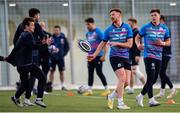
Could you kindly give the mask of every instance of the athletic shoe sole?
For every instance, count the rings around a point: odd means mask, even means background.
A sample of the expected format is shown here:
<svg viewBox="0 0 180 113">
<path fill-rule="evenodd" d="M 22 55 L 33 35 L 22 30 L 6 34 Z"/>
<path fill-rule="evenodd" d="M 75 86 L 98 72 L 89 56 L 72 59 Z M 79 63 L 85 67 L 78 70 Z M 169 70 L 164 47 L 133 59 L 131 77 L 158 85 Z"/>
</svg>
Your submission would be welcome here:
<svg viewBox="0 0 180 113">
<path fill-rule="evenodd" d="M 159 104 L 149 104 L 150 107 L 155 107 L 161 105 Z"/>
<path fill-rule="evenodd" d="M 48 107 L 47 106 L 40 104 L 35 101 L 34 103 L 39 106 L 44 108 Z"/>
</svg>

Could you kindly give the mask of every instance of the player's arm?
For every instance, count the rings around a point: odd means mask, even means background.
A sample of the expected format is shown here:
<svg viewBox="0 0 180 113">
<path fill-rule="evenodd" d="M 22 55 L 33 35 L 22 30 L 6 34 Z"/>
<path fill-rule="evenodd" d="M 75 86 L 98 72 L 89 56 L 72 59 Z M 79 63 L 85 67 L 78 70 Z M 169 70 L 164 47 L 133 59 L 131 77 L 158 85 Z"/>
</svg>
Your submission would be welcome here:
<svg viewBox="0 0 180 113">
<path fill-rule="evenodd" d="M 96 59 L 96 57 L 99 53 L 106 45 L 110 37 L 109 36 L 109 31 L 110 30 L 106 29 L 103 35 L 103 38 L 101 42 L 98 46 L 96 50 L 93 54 L 94 55 L 91 55 L 87 56 L 88 61 L 92 61 L 95 57 Z"/>
<path fill-rule="evenodd" d="M 143 44 L 141 42 L 141 38 L 142 38 L 138 33 L 135 38 L 135 42 L 137 46 L 137 47 L 139 50 L 143 50 L 144 48 Z"/>
<path fill-rule="evenodd" d="M 101 42 L 98 46 L 96 50 L 93 54 L 94 55 L 91 55 L 87 56 L 88 61 L 92 61 L 99 53 L 103 48 L 104 47 L 106 46 L 107 42 L 103 41 L 101 41 Z"/>
<path fill-rule="evenodd" d="M 142 37 L 138 34 L 137 34 L 135 38 L 135 42 L 137 46 L 137 48 L 140 43 Z"/>
<path fill-rule="evenodd" d="M 156 44 L 160 46 L 170 46 L 171 42 L 170 37 L 170 29 L 169 31 L 168 27 L 165 27 L 166 32 L 165 33 L 165 37 L 164 41 L 160 39 L 157 40 Z"/>
<path fill-rule="evenodd" d="M 170 46 L 171 40 L 170 42 L 170 38 L 168 38 L 164 41 L 163 41 L 160 39 L 157 40 L 156 45 L 163 46 Z"/>
<path fill-rule="evenodd" d="M 101 61 L 105 61 L 106 54 L 108 50 L 107 44 L 106 44 L 103 49 L 104 53 L 102 57 L 100 59 Z"/>
<path fill-rule="evenodd" d="M 112 46 L 118 46 L 124 48 L 131 48 L 133 43 L 133 39 L 132 38 L 128 38 L 127 40 L 128 41 L 123 43 L 119 42 L 110 42 L 109 45 Z"/>
<path fill-rule="evenodd" d="M 102 57 L 100 59 L 102 62 L 105 61 L 105 57 L 108 50 L 107 45 L 106 43 L 104 47 L 103 46 L 103 51 L 104 53 Z M 97 32 L 100 40 L 102 41 L 104 36 L 104 35 L 99 29 Z"/>
<path fill-rule="evenodd" d="M 64 37 L 65 45 L 64 52 L 64 56 L 66 56 L 70 48 L 69 45 L 68 41 L 66 37 Z"/>
<path fill-rule="evenodd" d="M 19 24 L 19 25 L 14 35 L 13 43 L 14 45 L 15 46 L 21 34 L 24 30 L 23 26 L 21 25 L 23 24 Z"/>
<path fill-rule="evenodd" d="M 170 38 L 169 38 L 165 40 L 163 46 L 170 46 L 171 42 Z"/>
<path fill-rule="evenodd" d="M 36 22 L 35 25 L 35 27 L 37 30 L 38 35 L 41 39 L 42 40 L 47 38 L 45 33 L 44 33 L 42 28 L 38 22 Z"/>
<path fill-rule="evenodd" d="M 137 46 L 138 49 L 140 50 L 144 50 L 144 44 L 142 43 L 142 39 L 146 34 L 146 27 L 148 26 L 145 25 L 141 27 L 138 34 L 137 34 L 135 38 L 135 42 Z"/>
<path fill-rule="evenodd" d="M 102 41 L 101 42 L 98 46 L 96 50 L 93 55 L 94 56 L 96 57 L 99 53 L 106 45 L 109 39 L 109 34 L 108 36 L 109 32 L 107 29 L 104 33 L 104 34 L 100 31 L 98 32 L 99 36 Z"/>
<path fill-rule="evenodd" d="M 107 42 L 101 41 L 101 42 L 97 48 L 93 55 L 96 56 L 97 56 L 102 49 L 106 46 Z"/>
<path fill-rule="evenodd" d="M 11 57 L 15 57 L 15 55 L 20 48 L 22 48 L 23 42 L 24 44 L 26 40 L 24 39 L 26 38 L 20 38 L 22 39 L 18 39 L 13 49 L 9 55 L 8 57 L 11 58 Z"/>
<path fill-rule="evenodd" d="M 4 60 L 10 63 L 14 66 L 16 66 L 17 65 L 15 60 L 16 54 L 18 50 L 24 48 L 22 46 L 25 42 L 26 40 L 23 38 L 21 38 L 17 40 L 15 45 L 13 49 L 9 55 L 7 56 L 9 57 L 4 57 Z"/>
</svg>

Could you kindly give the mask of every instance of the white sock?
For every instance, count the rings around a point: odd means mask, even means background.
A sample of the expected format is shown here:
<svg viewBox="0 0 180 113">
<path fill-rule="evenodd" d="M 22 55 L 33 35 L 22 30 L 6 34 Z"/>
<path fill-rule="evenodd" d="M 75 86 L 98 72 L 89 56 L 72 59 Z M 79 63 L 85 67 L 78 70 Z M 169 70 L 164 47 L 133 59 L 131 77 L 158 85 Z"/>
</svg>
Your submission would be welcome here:
<svg viewBox="0 0 180 113">
<path fill-rule="evenodd" d="M 25 98 L 24 101 L 29 101 L 29 99 Z"/>
<path fill-rule="evenodd" d="M 177 89 L 174 88 L 169 89 L 171 90 L 171 92 L 175 91 Z"/>
<path fill-rule="evenodd" d="M 118 95 L 117 94 L 115 90 L 109 95 L 111 97 L 109 98 L 114 98 Z"/>
<path fill-rule="evenodd" d="M 154 97 L 153 97 L 149 99 L 149 102 L 155 101 Z"/>
<path fill-rule="evenodd" d="M 88 86 L 88 91 L 92 91 L 92 86 Z"/>
<path fill-rule="evenodd" d="M 42 98 L 36 98 L 36 101 L 42 101 Z"/>
<path fill-rule="evenodd" d="M 19 100 L 14 96 L 12 97 L 16 100 Z"/>
<path fill-rule="evenodd" d="M 123 102 L 123 98 L 121 97 L 119 98 L 118 99 L 118 105 L 120 105 L 125 104 Z"/>
<path fill-rule="evenodd" d="M 61 85 L 61 87 L 65 87 L 64 82 L 62 82 Z"/>
<path fill-rule="evenodd" d="M 107 90 L 109 88 L 106 86 L 104 86 L 104 89 Z"/>
<path fill-rule="evenodd" d="M 165 89 L 160 88 L 160 94 L 164 95 L 165 93 Z"/>
<path fill-rule="evenodd" d="M 129 90 L 131 90 L 131 91 L 135 89 L 132 87 L 130 87 Z"/>
<path fill-rule="evenodd" d="M 145 96 L 140 93 L 138 96 L 139 97 L 143 98 Z"/>
</svg>

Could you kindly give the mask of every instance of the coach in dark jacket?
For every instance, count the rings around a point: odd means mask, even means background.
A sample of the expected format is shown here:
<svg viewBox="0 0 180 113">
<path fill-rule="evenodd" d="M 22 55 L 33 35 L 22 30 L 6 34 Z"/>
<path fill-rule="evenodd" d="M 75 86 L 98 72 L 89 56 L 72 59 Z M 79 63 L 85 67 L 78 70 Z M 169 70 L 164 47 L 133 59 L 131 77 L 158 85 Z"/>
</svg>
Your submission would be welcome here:
<svg viewBox="0 0 180 113">
<path fill-rule="evenodd" d="M 52 84 L 54 77 L 54 73 L 56 66 L 57 64 L 59 69 L 60 74 L 60 78 L 62 91 L 63 90 L 67 90 L 64 85 L 64 73 L 65 67 L 64 56 L 68 53 L 69 49 L 69 45 L 67 40 L 64 34 L 64 33 L 61 32 L 61 27 L 57 25 L 58 26 L 54 26 L 54 33 L 52 37 L 52 45 L 53 43 L 55 47 L 59 49 L 59 52 L 55 53 L 54 52 L 51 56 L 51 61 L 50 76 L 50 84 Z"/>
</svg>

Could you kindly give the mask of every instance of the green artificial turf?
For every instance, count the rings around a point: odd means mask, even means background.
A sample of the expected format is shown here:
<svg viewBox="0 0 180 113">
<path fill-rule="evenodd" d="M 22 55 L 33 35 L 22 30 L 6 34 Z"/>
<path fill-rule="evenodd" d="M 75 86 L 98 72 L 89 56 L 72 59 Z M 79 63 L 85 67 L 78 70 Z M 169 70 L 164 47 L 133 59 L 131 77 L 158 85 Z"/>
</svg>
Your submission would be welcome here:
<svg viewBox="0 0 180 113">
<path fill-rule="evenodd" d="M 44 101 L 47 105 L 47 108 L 42 108 L 38 106 L 28 107 L 22 107 L 22 108 L 15 106 L 15 104 L 11 101 L 10 97 L 14 95 L 15 91 L 0 91 L 0 112 L 49 112 L 180 112 L 180 95 L 178 94 L 176 95 L 174 99 L 176 103 L 171 105 L 167 104 L 166 103 L 167 99 L 165 97 L 161 99 L 157 99 L 161 104 L 160 106 L 154 107 L 148 107 L 148 102 L 147 95 L 144 99 L 144 108 L 138 107 L 135 101 L 135 97 L 137 96 L 140 91 L 139 89 L 134 91 L 137 93 L 131 95 L 125 94 L 124 98 L 124 102 L 129 106 L 132 108 L 129 110 L 118 110 L 117 107 L 117 98 L 115 101 L 113 110 L 111 110 L 107 108 L 107 104 L 106 97 L 99 96 L 102 91 L 103 90 L 97 90 L 93 91 L 93 96 L 84 96 L 77 94 L 75 90 L 71 91 L 76 95 L 71 97 L 67 96 L 67 92 L 61 91 L 55 91 L 49 94 L 44 96 Z M 35 99 L 34 95 L 31 99 L 32 103 Z M 159 92 L 156 89 L 154 93 L 155 93 Z M 180 92 L 180 89 L 177 90 Z M 23 100 L 23 97 L 20 99 Z M 165 93 L 168 94 L 169 92 Z"/>
</svg>

